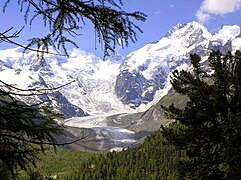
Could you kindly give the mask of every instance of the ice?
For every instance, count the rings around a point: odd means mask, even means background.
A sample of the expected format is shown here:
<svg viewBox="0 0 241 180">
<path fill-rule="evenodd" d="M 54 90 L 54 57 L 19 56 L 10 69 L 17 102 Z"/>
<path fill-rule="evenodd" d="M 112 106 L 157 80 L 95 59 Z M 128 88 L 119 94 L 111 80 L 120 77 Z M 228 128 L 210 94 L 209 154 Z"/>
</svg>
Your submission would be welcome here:
<svg viewBox="0 0 241 180">
<path fill-rule="evenodd" d="M 107 126 L 106 121 L 106 117 L 108 116 L 87 116 L 89 117 L 84 117 L 72 118 L 65 120 L 63 124 L 67 126 L 77 127 L 80 128 L 90 128 L 95 131 L 97 139 L 105 141 L 110 141 L 112 142 L 112 146 L 115 146 L 115 148 L 121 148 L 130 146 L 135 143 L 136 143 L 135 134 L 134 132 L 126 129 L 117 127 Z"/>
<path fill-rule="evenodd" d="M 232 26 L 224 25 L 217 33 L 216 32 L 212 38 L 212 41 L 216 41 L 214 40 L 221 42 L 222 46 L 223 45 L 229 40 L 232 40 L 238 36 L 240 35 L 240 26 L 234 25 Z"/>
<path fill-rule="evenodd" d="M 144 111 L 149 107 L 155 103 L 170 90 L 171 86 L 170 81 L 170 75 L 176 69 L 188 68 L 189 64 L 189 52 L 196 52 L 196 49 L 206 49 L 211 41 L 218 43 L 225 43 L 229 40 L 232 40 L 232 45 L 233 51 L 241 48 L 240 27 L 235 25 L 233 26 L 223 26 L 216 34 L 212 35 L 208 32 L 206 28 L 196 22 L 191 22 L 186 24 L 181 23 L 170 30 L 168 34 L 157 42 L 149 44 L 129 54 L 122 63 L 123 57 L 117 54 L 110 58 L 104 61 L 94 55 L 78 49 L 69 50 L 70 54 L 70 58 L 61 57 L 50 54 L 45 55 L 45 65 L 41 67 L 34 52 L 28 52 L 23 56 L 21 48 L 8 49 L 0 51 L 0 74 L 1 80 L 7 83 L 13 84 L 20 88 L 37 87 L 43 88 L 50 87 L 57 87 L 69 83 L 69 85 L 65 86 L 60 89 L 61 94 L 72 104 L 83 109 L 87 113 L 91 115 L 107 115 L 113 113 Z M 124 71 L 128 71 L 131 75 L 138 85 L 132 88 L 140 90 L 140 97 L 153 92 L 154 99 L 146 104 L 141 103 L 139 108 L 135 109 L 130 108 L 131 104 L 139 100 L 134 100 L 128 104 L 123 104 L 120 99 L 115 93 L 114 85 L 115 87 L 117 77 L 122 77 Z M 204 64 L 208 57 L 204 57 L 201 62 Z M 129 89 L 124 91 L 124 93 L 133 93 Z M 125 76 L 123 80 L 130 81 Z M 160 85 L 157 83 L 161 79 Z M 50 51 L 54 51 L 50 47 Z"/>
</svg>

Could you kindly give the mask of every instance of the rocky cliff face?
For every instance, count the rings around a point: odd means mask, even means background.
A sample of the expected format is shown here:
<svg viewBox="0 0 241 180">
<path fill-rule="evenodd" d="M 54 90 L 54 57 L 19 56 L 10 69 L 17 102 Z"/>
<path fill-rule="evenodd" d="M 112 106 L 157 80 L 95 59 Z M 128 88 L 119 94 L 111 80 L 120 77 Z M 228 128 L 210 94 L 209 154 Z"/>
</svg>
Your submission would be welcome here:
<svg viewBox="0 0 241 180">
<path fill-rule="evenodd" d="M 186 23 L 179 23 L 174 27 L 161 39 L 157 42 L 148 44 L 142 48 L 131 53 L 125 58 L 119 55 L 114 56 L 106 61 L 103 61 L 97 57 L 79 50 L 74 50 L 70 53 L 71 58 L 62 58 L 52 55 L 47 55 L 44 61 L 40 63 L 33 52 L 27 53 L 23 56 L 19 48 L 0 51 L 0 76 L 2 81 L 12 84 L 25 89 L 30 88 L 48 88 L 61 86 L 72 81 L 68 86 L 64 86 L 55 96 L 47 95 L 44 97 L 37 97 L 36 99 L 47 98 L 51 105 L 55 107 L 65 114 L 66 119 L 73 116 L 84 116 L 90 114 L 94 115 L 115 113 L 131 111 L 139 106 L 152 104 L 168 92 L 171 87 L 169 82 L 171 72 L 177 69 L 185 69 L 190 68 L 189 63 L 189 54 L 196 53 L 203 57 L 203 65 L 205 66 L 208 53 L 207 49 L 221 50 L 225 52 L 229 50 L 233 51 L 241 48 L 240 26 L 224 26 L 216 33 L 212 35 L 205 27 L 196 22 Z"/>
<path fill-rule="evenodd" d="M 187 24 L 180 23 L 173 28 L 159 41 L 157 43 L 149 44 L 138 50 L 129 54 L 120 67 L 120 72 L 117 77 L 115 88 L 116 95 L 119 97 L 124 104 L 129 104 L 134 108 L 139 106 L 142 104 L 146 104 L 152 101 L 158 93 L 165 91 L 166 93 L 170 88 L 170 84 L 168 83 L 171 72 L 176 69 L 183 69 L 190 68 L 189 64 L 190 64 L 189 54 L 196 53 L 203 57 L 203 64 L 205 65 L 208 53 L 207 49 L 220 50 L 224 52 L 240 49 L 241 44 L 240 31 L 240 26 L 223 26 L 217 33 L 213 35 L 203 26 L 196 22 L 192 22 Z"/>
<path fill-rule="evenodd" d="M 118 111 L 125 108 L 120 101 L 119 102 L 112 91 L 114 86 L 115 80 L 122 57 L 118 56 L 114 57 L 113 60 L 102 61 L 101 59 L 93 55 L 77 50 L 73 50 L 71 54 L 71 58 L 66 59 L 51 55 L 46 55 L 44 61 L 38 60 L 33 52 L 29 52 L 23 55 L 19 48 L 9 49 L 0 51 L 0 78 L 3 82 L 14 85 L 16 87 L 24 89 L 49 89 L 59 87 L 63 87 L 53 93 L 51 90 L 39 96 L 35 96 L 30 99 L 20 97 L 22 101 L 34 103 L 41 101 L 48 102 L 48 105 L 53 106 L 55 110 L 57 110 L 63 113 L 65 118 L 80 116 L 85 116 L 91 114 L 101 114 Z"/>
<path fill-rule="evenodd" d="M 70 83 L 53 93 L 41 95 L 31 99 L 21 99 L 24 101 L 34 101 L 32 102 L 44 101 L 65 115 L 65 120 L 60 121 L 69 128 L 66 129 L 67 138 L 57 137 L 60 142 L 70 141 L 83 136 L 82 132 L 90 135 L 82 141 L 75 144 L 71 148 L 82 148 L 97 151 L 119 149 L 130 146 L 140 142 L 145 136 L 156 130 L 162 125 L 167 125 L 170 121 L 164 118 L 160 104 L 164 105 L 168 105 L 173 102 L 182 107 L 186 103 L 186 99 L 170 92 L 171 87 L 170 82 L 170 76 L 173 70 L 191 69 L 190 64 L 189 54 L 196 53 L 202 56 L 202 61 L 203 69 L 207 65 L 208 49 L 220 50 L 224 52 L 229 51 L 241 50 L 240 26 L 223 26 L 217 33 L 213 34 L 209 33 L 206 28 L 196 22 L 192 22 L 187 24 L 180 23 L 169 31 L 164 37 L 157 42 L 148 44 L 142 48 L 131 53 L 124 59 L 120 56 L 116 56 L 104 61 L 94 55 L 88 54 L 79 50 L 73 50 L 71 54 L 71 58 L 62 58 L 51 55 L 47 55 L 42 63 L 39 62 L 34 53 L 28 53 L 23 56 L 19 49 L 10 49 L 0 51 L 0 80 L 23 89 L 43 89 L 61 86 L 65 84 Z M 135 108 L 139 110 L 137 113 Z"/>
</svg>

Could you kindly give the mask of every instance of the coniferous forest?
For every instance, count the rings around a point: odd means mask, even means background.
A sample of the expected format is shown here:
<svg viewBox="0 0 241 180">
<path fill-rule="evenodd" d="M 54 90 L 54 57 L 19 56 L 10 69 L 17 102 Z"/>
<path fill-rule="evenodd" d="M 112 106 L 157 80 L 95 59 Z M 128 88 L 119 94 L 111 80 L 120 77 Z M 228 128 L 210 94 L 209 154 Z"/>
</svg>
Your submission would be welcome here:
<svg viewBox="0 0 241 180">
<path fill-rule="evenodd" d="M 66 173 L 66 167 L 60 165 L 60 162 L 56 163 L 52 163 L 56 156 L 47 155 L 41 159 L 41 162 L 37 162 L 43 165 L 41 166 L 37 166 L 30 174 L 21 174 L 18 179 L 48 179 L 56 174 L 58 179 L 78 179 L 82 180 L 99 179 L 104 179 L 109 180 L 113 179 L 120 180 L 127 179 L 131 180 L 142 179 L 148 179 L 152 180 L 161 179 L 172 179 L 170 180 L 180 179 L 178 173 L 178 162 L 181 157 L 184 157 L 184 153 L 175 149 L 174 146 L 168 145 L 165 141 L 160 130 L 159 130 L 154 133 L 145 139 L 144 143 L 133 148 L 129 148 L 121 151 L 122 152 L 110 152 L 98 154 L 99 153 L 81 152 L 76 152 L 65 150 L 64 157 L 62 153 L 62 160 L 69 168 Z M 177 124 L 170 127 L 175 130 L 179 129 Z"/>
<path fill-rule="evenodd" d="M 158 61 L 160 56 L 153 56 L 155 61 L 166 64 L 161 68 L 152 64 L 151 70 L 156 68 L 162 71 L 153 74 L 155 81 L 151 81 L 143 76 L 143 82 L 140 87 L 134 86 L 134 89 L 143 89 L 144 85 L 150 83 L 161 89 L 165 85 L 162 76 L 170 77 L 173 93 L 186 97 L 187 102 L 182 104 L 183 108 L 177 107 L 174 102 L 170 107 L 160 105 L 167 118 L 174 123 L 162 127 L 157 131 L 145 138 L 144 142 L 133 147 L 124 149 L 119 152 L 106 152 L 98 153 L 83 151 L 76 151 L 58 148 L 58 146 L 75 143 L 84 137 L 71 142 L 59 143 L 55 137 L 64 135 L 64 124 L 55 121 L 57 117 L 64 119 L 60 112 L 55 110 L 55 96 L 52 107 L 48 94 L 53 94 L 66 85 L 79 80 L 77 76 L 73 81 L 56 87 L 45 82 L 41 75 L 37 77 L 42 83 L 34 82 L 32 76 L 27 77 L 31 80 L 29 84 L 30 89 L 23 89 L 14 84 L 0 80 L 0 180 L 17 179 L 43 180 L 49 179 L 88 180 L 143 180 L 216 179 L 241 180 L 241 50 L 240 27 L 230 28 L 221 28 L 226 32 L 219 36 L 213 36 L 199 25 L 193 26 L 193 24 L 184 28 L 184 24 L 179 24 L 168 32 L 165 37 L 164 45 L 154 49 L 153 55 L 159 53 L 168 55 L 169 64 L 164 61 Z M 70 58 L 68 45 L 78 48 L 77 39 L 82 33 L 82 28 L 89 23 L 93 25 L 95 51 L 100 44 L 103 54 L 103 60 L 116 55 L 116 49 L 126 47 L 131 43 L 135 43 L 139 38 L 138 34 L 144 32 L 142 27 L 135 22 L 146 22 L 147 15 L 139 11 L 126 12 L 122 0 L 50 0 L 17 0 L 5 0 L 2 6 L 3 13 L 7 12 L 9 7 L 15 3 L 13 17 L 17 6 L 23 16 L 25 23 L 20 29 L 15 29 L 14 24 L 0 30 L 0 43 L 6 43 L 22 49 L 23 57 L 28 51 L 35 52 L 37 65 L 30 60 L 22 64 L 31 65 L 31 74 L 37 75 L 37 71 L 42 74 L 40 69 L 45 66 L 46 54 Z M 43 23 L 42 30 L 47 30 L 46 34 L 38 36 L 30 35 L 26 43 L 17 40 L 27 24 L 31 30 L 34 21 L 38 23 L 40 18 Z M 196 15 L 210 19 L 212 14 L 219 15 L 230 13 L 230 9 L 240 10 L 240 1 L 234 1 L 239 4 L 226 3 L 232 7 L 223 12 L 223 7 L 219 10 L 203 11 L 207 0 L 203 2 Z M 154 86 L 149 86 L 147 91 L 133 92 L 126 89 L 123 97 L 127 98 L 135 93 L 139 104 L 139 95 L 145 93 L 147 97 L 140 100 L 146 103 L 149 99 L 149 91 L 153 92 Z M 15 77 L 21 73 L 21 69 L 14 69 L 7 67 L 12 65 L 7 56 L 6 61 L 0 60 L 0 71 L 5 71 L 5 66 L 13 72 Z M 151 64 L 150 58 L 152 53 L 143 50 L 133 62 L 137 60 L 146 53 L 148 54 L 142 66 L 137 65 L 138 69 L 147 69 L 145 64 Z M 130 63 L 125 63 L 128 68 L 122 71 L 130 76 L 134 79 L 145 71 L 138 71 L 137 75 L 128 72 Z M 168 38 L 179 46 L 166 43 Z M 144 47 L 149 50 L 155 44 L 151 43 Z M 171 53 L 162 51 L 171 47 L 177 51 L 169 49 Z M 83 85 L 78 82 L 78 89 L 83 89 Z M 135 56 L 131 53 L 127 59 Z M 155 11 L 156 15 L 163 11 Z M 185 59 L 189 53 L 191 58 Z M 147 70 L 146 75 L 152 77 Z M 38 101 L 28 101 L 31 98 Z M 219 2 L 215 2 L 215 9 Z M 87 43 L 80 41 L 84 44 L 89 44 L 89 39 Z M 124 81 L 133 80 L 124 78 Z M 137 99 L 130 98 L 131 102 Z M 174 4 L 168 6 L 174 8 Z M 67 79 L 72 76 L 66 75 Z M 160 118 L 159 114 L 154 117 Z M 175 62 L 176 58 L 181 60 Z M 182 68 L 188 65 L 187 69 Z M 136 129 L 135 132 L 142 132 Z M 184 49 L 182 54 L 180 49 Z"/>
<path fill-rule="evenodd" d="M 177 168 L 177 163 L 179 158 L 184 155 L 180 151 L 176 151 L 174 147 L 166 144 L 162 136 L 161 131 L 157 131 L 150 136 L 146 138 L 144 144 L 138 146 L 132 149 L 127 149 L 120 152 L 109 152 L 105 155 L 101 155 L 91 159 L 85 163 L 81 165 L 79 170 L 71 178 L 78 179 L 114 179 L 120 180 L 127 179 L 131 180 L 142 179 L 150 179 L 154 180 L 159 179 L 179 179 Z"/>
<path fill-rule="evenodd" d="M 241 74 L 241 52 L 237 51 L 233 56 L 230 52 L 223 54 L 218 51 L 213 51 L 209 57 L 209 65 L 213 73 L 209 74 L 202 70 L 199 63 L 201 59 L 197 54 L 190 55 L 193 68 L 193 72 L 182 71 L 173 73 L 172 84 L 175 91 L 182 95 L 187 95 L 188 99 L 187 105 L 184 109 L 180 109 L 172 105 L 168 107 L 163 107 L 168 118 L 178 120 L 167 127 L 163 126 L 157 131 L 145 139 L 144 143 L 129 149 L 125 149 L 120 152 L 108 152 L 100 154 L 94 154 L 84 158 L 86 160 L 80 160 L 78 164 L 72 164 L 75 171 L 60 172 L 58 175 L 55 171 L 51 172 L 63 179 L 79 179 L 83 180 L 96 179 L 103 179 L 108 180 L 115 179 L 119 180 L 128 179 L 132 180 L 141 179 L 227 179 L 240 179 L 240 128 L 240 114 L 241 98 L 240 96 L 241 84 L 240 78 Z M 26 179 L 43 179 L 49 178 L 51 174 L 41 174 L 37 168 L 32 174 L 31 171 Z M 58 162 L 52 167 L 48 167 L 53 168 L 62 163 Z M 49 165 L 45 162 L 44 167 Z M 65 160 L 69 159 L 67 155 Z M 69 161 L 75 160 L 75 157 Z"/>
</svg>

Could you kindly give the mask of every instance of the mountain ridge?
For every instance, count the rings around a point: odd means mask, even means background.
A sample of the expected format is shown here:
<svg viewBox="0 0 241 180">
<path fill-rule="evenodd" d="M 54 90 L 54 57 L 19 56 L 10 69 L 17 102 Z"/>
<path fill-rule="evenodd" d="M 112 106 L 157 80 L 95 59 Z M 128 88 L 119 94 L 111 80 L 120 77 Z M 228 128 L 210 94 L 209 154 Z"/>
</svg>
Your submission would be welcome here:
<svg viewBox="0 0 241 180">
<path fill-rule="evenodd" d="M 161 104 L 169 104 L 177 99 L 179 104 L 185 103 L 185 100 L 173 94 L 170 81 L 173 70 L 191 70 L 189 54 L 196 53 L 202 57 L 202 67 L 207 69 L 207 61 L 209 50 L 233 51 L 241 49 L 241 35 L 240 26 L 235 25 L 229 26 L 225 25 L 213 35 L 203 26 L 196 22 L 181 23 L 172 28 L 166 35 L 155 43 L 148 44 L 124 57 L 120 55 L 116 55 L 111 58 L 104 61 L 97 57 L 80 50 L 75 49 L 70 52 L 70 58 L 64 58 L 51 55 L 46 55 L 43 67 L 32 52 L 28 52 L 23 56 L 19 48 L 0 51 L 0 76 L 2 81 L 24 89 L 33 88 L 45 88 L 58 87 L 73 82 L 68 85 L 63 87 L 55 94 L 36 97 L 35 101 L 48 100 L 51 105 L 66 116 L 58 122 L 67 126 L 66 133 L 68 135 L 67 139 L 71 140 L 81 135 L 81 132 L 91 132 L 91 136 L 84 141 L 90 146 L 79 143 L 73 147 L 78 148 L 85 147 L 92 150 L 111 150 L 130 146 L 142 141 L 145 136 L 156 130 L 162 125 L 170 123 L 163 115 L 163 111 L 157 107 Z M 67 140 L 60 138 L 61 141 Z"/>
<path fill-rule="evenodd" d="M 223 51 L 240 49 L 240 27 L 236 25 L 230 26 L 225 26 L 213 35 L 203 26 L 194 21 L 186 24 L 180 23 L 175 26 L 162 38 L 157 43 L 148 44 L 141 48 L 129 54 L 120 67 L 120 72 L 117 78 L 115 89 L 117 95 L 124 104 L 131 104 L 133 108 L 138 108 L 140 105 L 147 104 L 154 100 L 156 95 L 160 97 L 156 94 L 163 94 L 164 89 L 166 93 L 170 88 L 170 84 L 167 86 L 172 71 L 176 69 L 190 68 L 189 63 L 190 61 L 189 54 L 195 53 L 203 57 L 203 63 L 205 64 L 208 54 L 208 49 L 213 49 L 215 50 L 220 49 Z M 235 43 L 228 44 L 231 41 Z M 128 86 L 129 82 L 132 86 Z M 221 49 L 222 45 L 225 48 Z"/>
<path fill-rule="evenodd" d="M 207 55 L 206 49 L 212 49 L 216 50 L 222 48 L 223 51 L 241 49 L 240 26 L 234 25 L 223 25 L 215 34 L 211 34 L 206 28 L 195 21 L 188 23 L 179 23 L 168 31 L 166 35 L 155 43 L 148 44 L 124 57 L 118 54 L 104 61 L 92 54 L 80 50 L 74 49 L 70 52 L 70 58 L 57 57 L 50 54 L 46 56 L 42 67 L 33 52 L 28 52 L 23 56 L 20 48 L 3 50 L 0 51 L 0 71 L 1 79 L 9 83 L 18 85 L 23 88 L 34 87 L 34 85 L 47 87 L 45 85 L 58 86 L 74 81 L 69 87 L 61 89 L 60 94 L 66 98 L 68 102 L 66 106 L 73 105 L 82 109 L 85 114 L 109 114 L 118 113 L 118 111 L 126 112 L 143 111 L 152 105 L 155 99 L 159 99 L 169 91 L 170 87 L 170 75 L 172 71 L 176 69 L 189 68 L 189 54 L 196 53 L 204 57 L 203 63 Z M 72 117 L 78 114 L 72 113 Z M 12 78 L 4 78 L 9 76 Z"/>
</svg>

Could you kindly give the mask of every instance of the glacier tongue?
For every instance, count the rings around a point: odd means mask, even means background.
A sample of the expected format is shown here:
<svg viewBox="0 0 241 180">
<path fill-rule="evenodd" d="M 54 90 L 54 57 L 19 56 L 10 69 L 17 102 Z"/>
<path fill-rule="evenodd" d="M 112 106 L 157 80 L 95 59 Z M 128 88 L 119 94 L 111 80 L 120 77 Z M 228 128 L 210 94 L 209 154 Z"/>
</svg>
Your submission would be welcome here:
<svg viewBox="0 0 241 180">
<path fill-rule="evenodd" d="M 109 150 L 120 150 L 126 147 L 129 147 L 136 143 L 137 141 L 135 137 L 135 132 L 119 127 L 108 126 L 107 123 L 107 119 L 105 119 L 109 116 L 89 116 L 87 117 L 77 117 L 68 119 L 63 122 L 64 125 L 67 126 L 73 127 L 84 128 L 92 129 L 95 133 L 95 137 L 100 143 L 100 145 L 99 150 L 103 149 L 104 144 L 108 143 L 109 144 L 106 148 Z"/>
<path fill-rule="evenodd" d="M 159 101 L 171 88 L 171 75 L 174 70 L 180 70 L 184 69 L 191 70 L 189 54 L 196 53 L 202 56 L 201 64 L 204 69 L 208 70 L 207 65 L 208 49 L 219 50 L 223 52 L 230 51 L 241 50 L 241 35 L 239 26 L 223 26 L 218 32 L 213 35 L 204 27 L 196 22 L 186 23 L 188 24 L 180 23 L 169 31 L 164 37 L 157 42 L 148 44 L 138 50 L 131 53 L 125 58 L 119 55 L 116 55 L 104 61 L 93 55 L 80 50 L 75 49 L 70 52 L 70 58 L 65 58 L 57 56 L 51 54 L 45 55 L 45 59 L 40 63 L 34 52 L 28 52 L 23 56 L 20 48 L 10 49 L 0 51 L 0 80 L 23 89 L 33 89 L 57 87 L 73 82 L 63 87 L 57 92 L 36 97 L 30 101 L 46 101 L 57 110 L 61 112 L 65 115 L 65 120 L 58 120 L 58 122 L 70 127 L 77 127 L 71 130 L 67 128 L 69 133 L 76 137 L 74 133 L 78 134 L 83 129 L 95 134 L 88 139 L 91 146 L 97 142 L 101 149 L 111 149 L 115 150 L 130 146 L 136 143 L 141 138 L 140 134 L 146 134 L 148 124 L 149 128 L 148 133 L 158 127 L 152 128 L 152 125 L 156 127 L 156 119 L 160 119 L 160 112 L 153 111 L 149 111 L 151 106 Z M 155 116 L 153 121 L 151 120 L 142 119 L 142 115 Z M 26 98 L 22 101 L 29 102 Z M 131 114 L 135 112 L 139 113 Z"/>
</svg>

